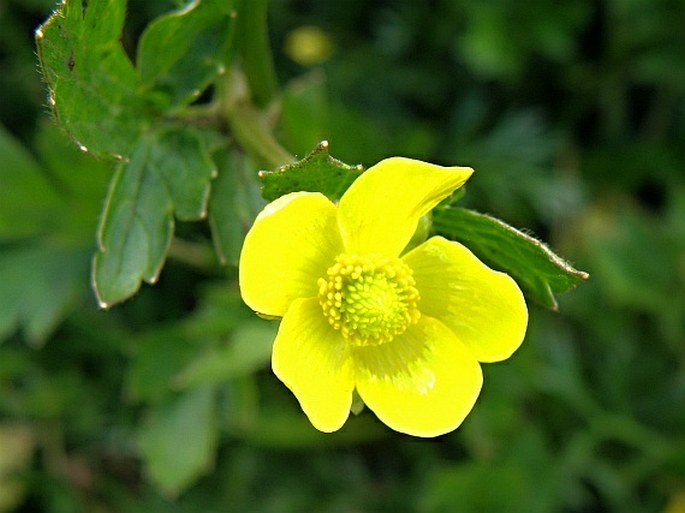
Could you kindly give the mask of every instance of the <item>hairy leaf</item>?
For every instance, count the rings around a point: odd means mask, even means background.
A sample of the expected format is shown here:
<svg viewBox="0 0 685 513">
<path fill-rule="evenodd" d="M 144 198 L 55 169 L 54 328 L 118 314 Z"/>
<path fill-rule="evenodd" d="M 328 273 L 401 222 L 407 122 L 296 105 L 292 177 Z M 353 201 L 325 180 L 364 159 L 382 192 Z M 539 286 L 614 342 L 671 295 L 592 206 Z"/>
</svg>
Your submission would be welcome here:
<svg viewBox="0 0 685 513">
<path fill-rule="evenodd" d="M 435 209 L 433 213 L 434 230 L 451 239 L 461 242 L 492 267 L 507 273 L 515 279 L 527 295 L 549 308 L 557 310 L 557 303 L 554 295 L 567 291 L 588 277 L 587 273 L 577 270 L 554 253 L 543 243 L 495 218 L 460 207 L 448 207 Z"/>
<path fill-rule="evenodd" d="M 125 0 L 68 0 L 63 2 L 47 21 L 36 32 L 36 40 L 42 72 L 50 90 L 49 102 L 58 121 L 83 150 L 98 156 L 127 157 L 132 150 L 140 136 L 150 122 L 151 106 L 148 99 L 138 93 L 139 77 L 119 41 L 125 13 Z"/>
<path fill-rule="evenodd" d="M 284 166 L 273 172 L 265 171 L 260 172 L 259 176 L 262 181 L 262 196 L 268 201 L 272 201 L 285 194 L 297 191 L 321 192 L 332 200 L 338 200 L 363 170 L 362 165 L 350 166 L 330 156 L 327 141 L 321 141 L 313 151 L 301 160 L 292 164 Z"/>
</svg>

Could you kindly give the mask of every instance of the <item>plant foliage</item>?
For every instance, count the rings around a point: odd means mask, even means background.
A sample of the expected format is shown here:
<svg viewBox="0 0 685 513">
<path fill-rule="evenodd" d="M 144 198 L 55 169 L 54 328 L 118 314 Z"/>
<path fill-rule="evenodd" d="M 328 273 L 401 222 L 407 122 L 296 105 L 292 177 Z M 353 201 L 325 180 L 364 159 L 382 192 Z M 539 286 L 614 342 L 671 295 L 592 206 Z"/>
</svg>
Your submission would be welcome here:
<svg viewBox="0 0 685 513">
<path fill-rule="evenodd" d="M 281 2 L 262 0 L 33 0 L 7 0 L 0 8 L 0 393 L 0 512 L 175 511 L 373 511 L 680 512 L 685 491 L 685 328 L 685 179 L 685 48 L 682 4 L 675 0 L 483 2 Z M 459 431 L 436 440 L 418 441 L 391 433 L 363 410 L 333 436 L 316 432 L 268 370 L 275 324 L 255 317 L 239 300 L 236 265 L 244 235 L 264 203 L 293 190 L 320 191 L 335 200 L 363 169 L 392 154 L 476 169 L 465 195 L 435 209 L 431 230 L 464 243 L 489 264 L 516 277 L 532 306 L 528 339 L 513 359 L 484 371 L 488 391 Z M 319 39 L 303 40 L 297 28 L 315 26 Z M 593 277 L 570 294 L 560 295 L 584 279 L 586 269 Z M 25 38 L 39 21 L 35 45 Z"/>
</svg>

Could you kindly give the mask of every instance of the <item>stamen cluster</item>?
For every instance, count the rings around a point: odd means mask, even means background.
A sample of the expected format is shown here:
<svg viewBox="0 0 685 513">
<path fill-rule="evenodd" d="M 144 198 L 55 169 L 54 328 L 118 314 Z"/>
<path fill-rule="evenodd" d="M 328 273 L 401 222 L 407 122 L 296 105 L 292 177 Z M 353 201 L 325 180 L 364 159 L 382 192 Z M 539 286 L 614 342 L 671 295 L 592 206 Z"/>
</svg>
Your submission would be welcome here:
<svg viewBox="0 0 685 513">
<path fill-rule="evenodd" d="M 319 301 L 325 316 L 333 328 L 340 331 L 347 340 L 358 346 L 380 345 L 405 332 L 407 328 L 419 321 L 420 313 L 417 307 L 420 297 L 410 268 L 398 258 L 390 258 L 381 254 L 361 255 L 351 254 L 342 254 L 337 256 L 334 265 L 328 269 L 326 278 L 319 278 Z"/>
</svg>

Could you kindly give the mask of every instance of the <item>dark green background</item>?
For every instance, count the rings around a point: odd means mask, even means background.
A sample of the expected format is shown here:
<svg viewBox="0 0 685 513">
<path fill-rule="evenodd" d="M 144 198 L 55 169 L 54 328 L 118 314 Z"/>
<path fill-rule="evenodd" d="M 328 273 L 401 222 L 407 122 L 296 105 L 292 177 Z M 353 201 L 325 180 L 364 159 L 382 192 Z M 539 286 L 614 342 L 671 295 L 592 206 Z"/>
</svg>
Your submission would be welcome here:
<svg viewBox="0 0 685 513">
<path fill-rule="evenodd" d="M 323 137 L 329 140 L 332 155 L 348 163 L 369 165 L 386 156 L 401 155 L 476 168 L 462 205 L 494 215 L 541 238 L 592 278 L 559 299 L 559 314 L 533 304 L 526 343 L 508 362 L 485 366 L 485 388 L 473 412 L 456 432 L 430 441 L 392 433 L 365 411 L 337 434 L 320 435 L 305 421 L 293 397 L 268 371 L 268 343 L 274 327 L 256 320 L 238 300 L 234 267 L 221 268 L 203 249 L 211 246 L 203 223 L 178 223 L 176 232 L 192 244 L 173 251 L 157 285 L 144 287 L 135 298 L 107 312 L 99 310 L 89 286 L 89 263 L 111 166 L 78 153 L 50 123 L 32 33 L 54 6 L 47 0 L 4 0 L 0 5 L 0 121 L 7 131 L 0 154 L 0 511 L 91 512 L 523 512 L 676 512 L 675 499 L 685 493 L 685 6 L 678 0 L 386 1 L 271 1 L 269 23 L 284 116 L 276 134 L 288 150 L 302 157 Z M 302 68 L 283 52 L 289 32 L 300 25 L 320 26 L 333 43 L 333 55 L 317 68 Z M 131 55 L 146 23 L 175 6 L 173 2 L 130 0 L 123 43 Z M 9 469 L 25 493 L 8 492 Z"/>
</svg>

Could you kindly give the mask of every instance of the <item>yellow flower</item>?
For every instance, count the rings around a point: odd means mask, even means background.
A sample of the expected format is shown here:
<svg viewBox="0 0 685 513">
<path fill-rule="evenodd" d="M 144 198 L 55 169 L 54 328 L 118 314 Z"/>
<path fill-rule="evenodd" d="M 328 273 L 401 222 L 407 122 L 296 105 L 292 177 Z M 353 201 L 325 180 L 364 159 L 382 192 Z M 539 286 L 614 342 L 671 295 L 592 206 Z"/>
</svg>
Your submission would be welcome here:
<svg viewBox="0 0 685 513">
<path fill-rule="evenodd" d="M 312 424 L 324 433 L 338 430 L 348 418 L 355 390 L 381 421 L 399 432 L 431 438 L 457 429 L 473 406 L 483 384 L 480 363 L 507 359 L 521 344 L 527 327 L 527 309 L 519 287 L 508 275 L 490 269 L 461 244 L 437 236 L 404 253 L 421 217 L 471 177 L 472 168 L 444 167 L 396 156 L 382 161 L 361 174 L 336 205 L 320 193 L 300 192 L 290 193 L 265 206 L 246 237 L 240 259 L 239 276 L 242 299 L 255 311 L 282 319 L 272 352 L 272 368 L 279 379 L 293 392 Z"/>
</svg>

